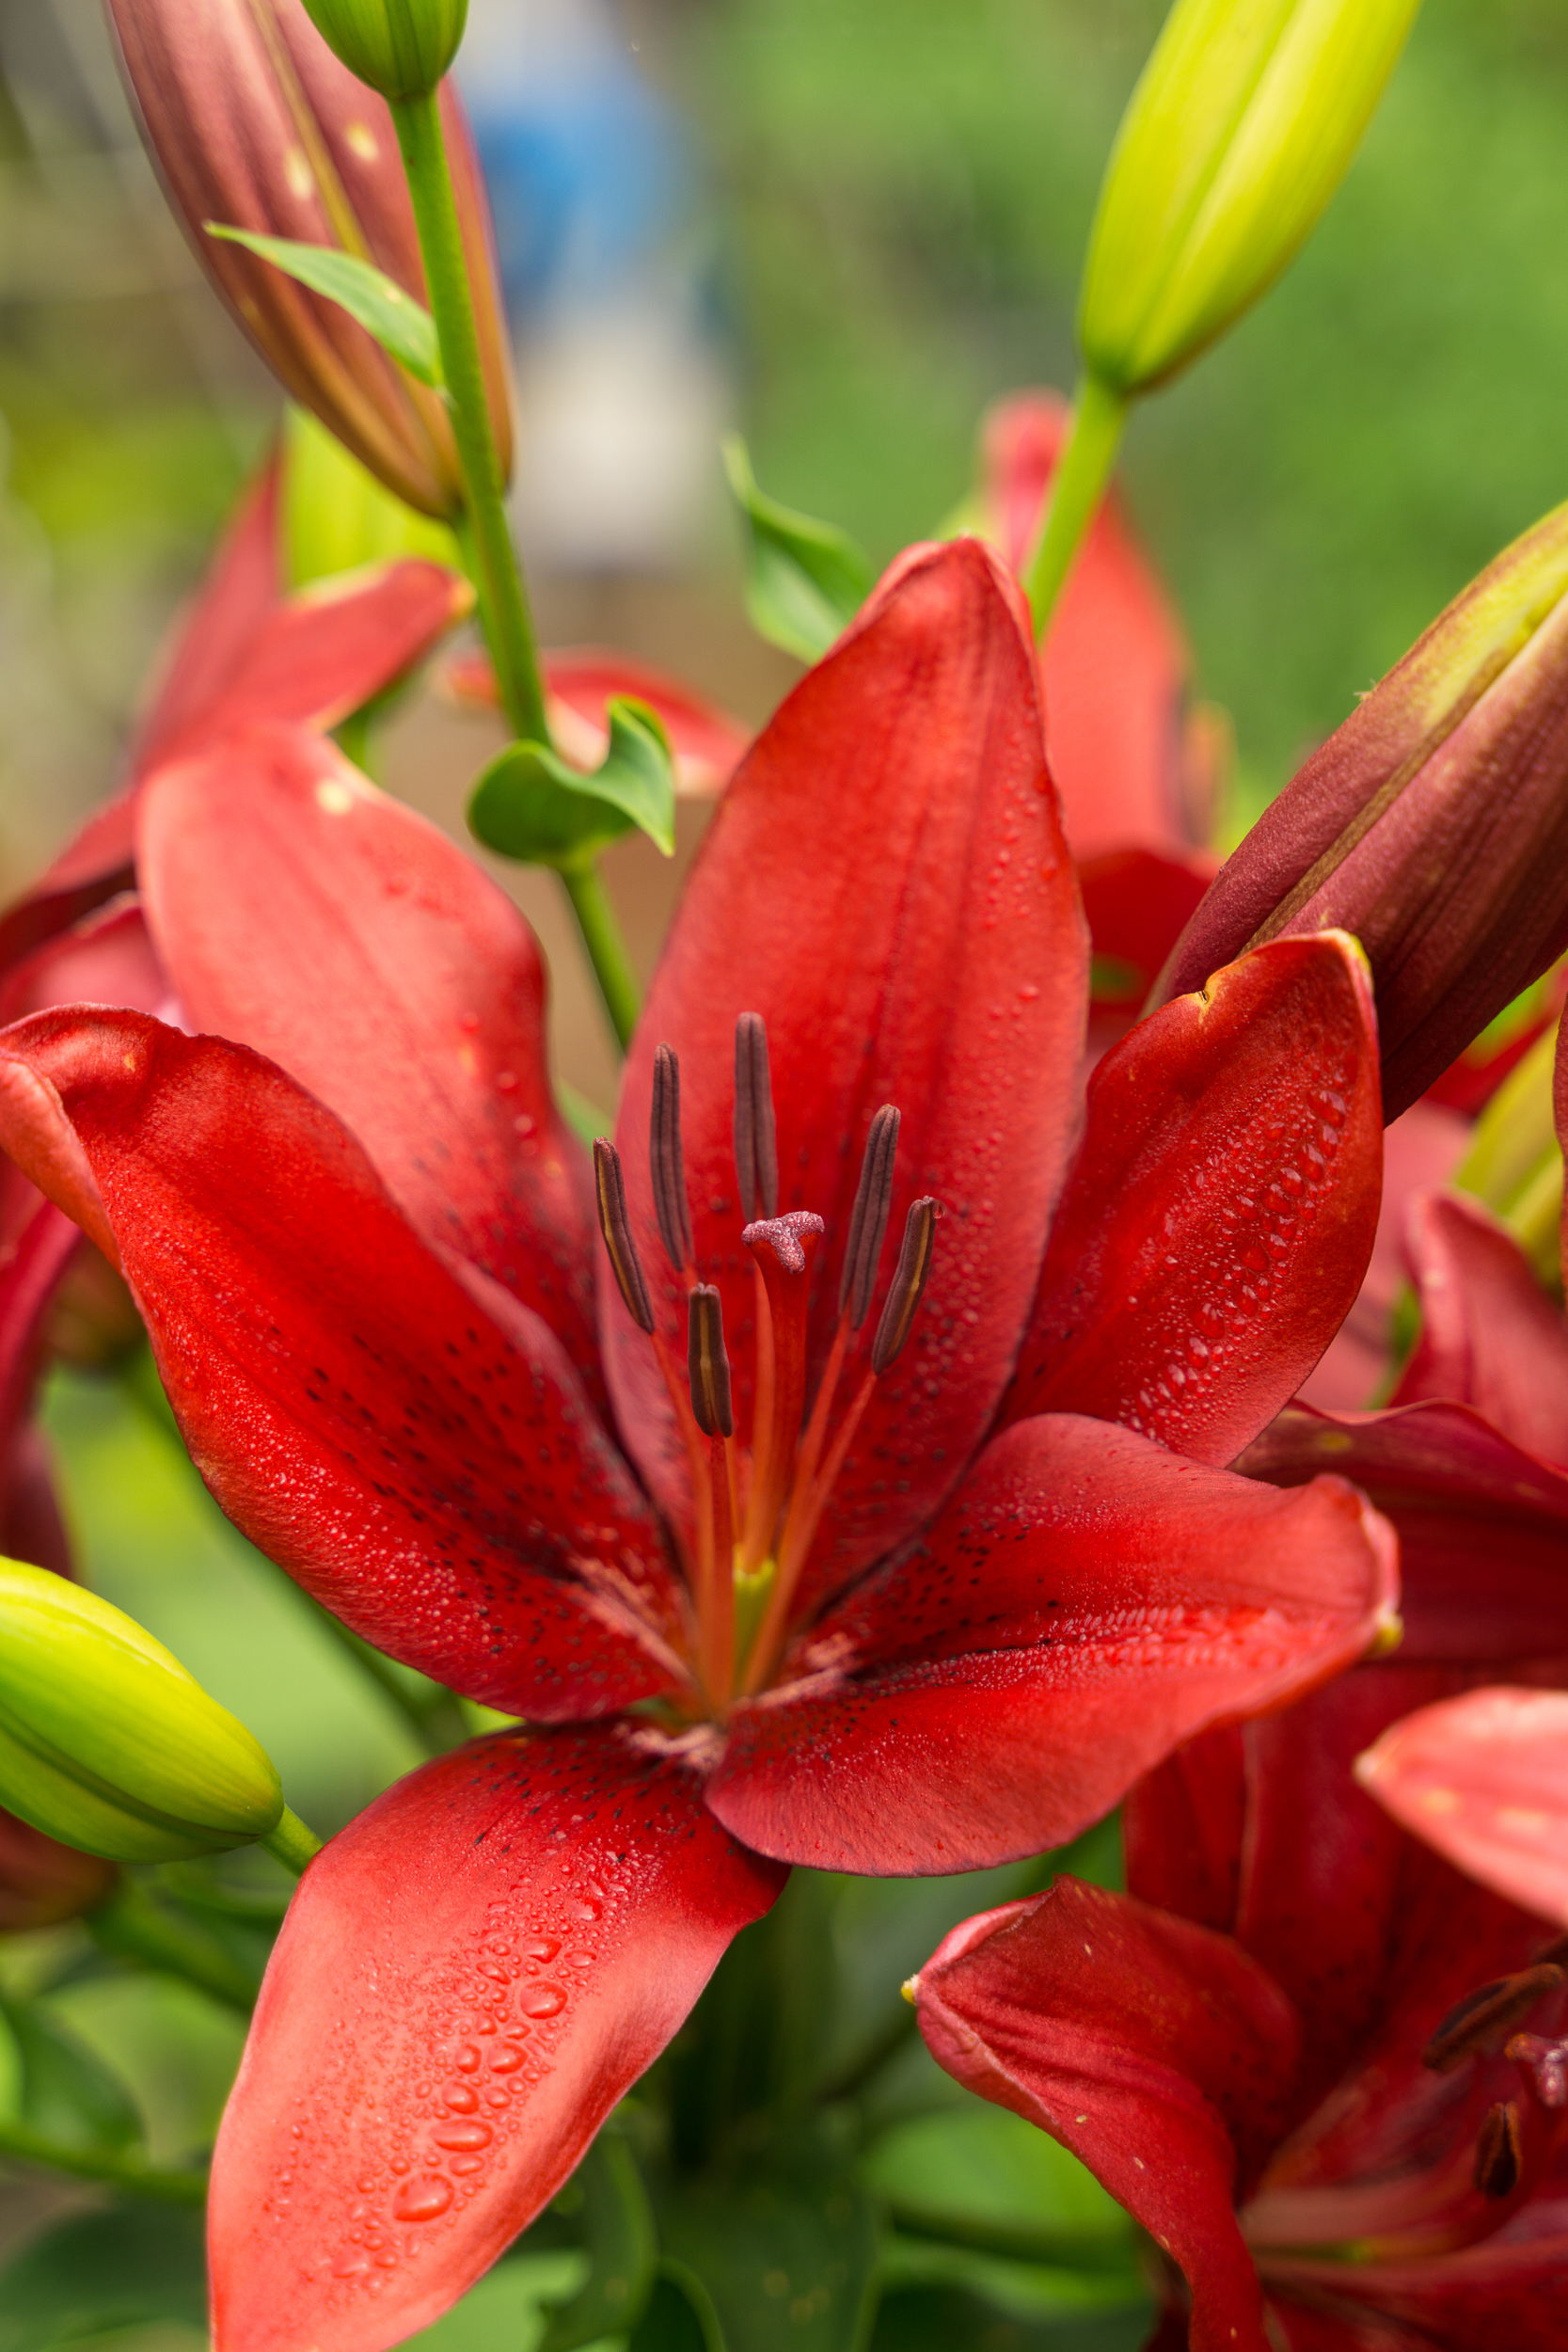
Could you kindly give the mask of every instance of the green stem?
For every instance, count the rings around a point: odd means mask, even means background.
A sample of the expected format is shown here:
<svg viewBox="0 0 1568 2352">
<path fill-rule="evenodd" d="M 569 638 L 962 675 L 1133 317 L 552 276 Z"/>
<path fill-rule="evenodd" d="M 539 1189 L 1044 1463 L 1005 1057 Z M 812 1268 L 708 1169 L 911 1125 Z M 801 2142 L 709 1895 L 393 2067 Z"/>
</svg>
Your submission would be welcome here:
<svg viewBox="0 0 1568 2352">
<path fill-rule="evenodd" d="M 111 2185 L 130 2194 L 188 2204 L 202 2204 L 207 2191 L 206 2171 L 177 2172 L 159 2170 L 135 2158 L 103 2148 L 74 2148 L 57 2143 L 13 2120 L 0 2121 L 0 2152 L 80 2177 Z"/>
<path fill-rule="evenodd" d="M 258 1842 L 296 1876 L 300 1876 L 311 1859 L 322 1851 L 324 1842 L 286 1805 L 277 1823 L 272 1831 Z"/>
<path fill-rule="evenodd" d="M 150 1899 L 135 1883 L 122 1878 L 107 1900 L 86 1917 L 85 1924 L 101 1947 L 118 1957 L 135 1960 L 163 1974 L 178 1977 L 248 2017 L 253 2008 L 258 1987 L 253 1977 L 230 1958 L 220 1944 Z"/>
<path fill-rule="evenodd" d="M 469 279 L 436 98 L 389 100 L 410 192 L 464 484 L 466 507 L 457 533 L 474 581 L 505 713 L 518 739 L 548 746 L 550 739 L 533 623 L 505 511 L 503 479 L 493 433 Z M 608 1012 L 623 1045 L 629 1034 L 640 993 L 612 914 L 599 891 L 592 929 L 573 877 L 564 878 Z"/>
<path fill-rule="evenodd" d="M 641 991 L 596 863 L 559 869 L 575 912 L 612 1025 L 623 1051 L 627 1047 L 641 1008 Z"/>
<path fill-rule="evenodd" d="M 1041 536 L 1025 576 L 1037 636 L 1042 640 L 1082 541 L 1097 511 L 1111 473 L 1127 416 L 1127 398 L 1089 373 L 1080 380 L 1069 438 L 1056 469 Z"/>
<path fill-rule="evenodd" d="M 519 739 L 549 743 L 531 617 L 504 509 L 504 485 L 491 421 L 467 268 L 436 93 L 389 102 L 406 173 L 448 394 L 485 612 L 503 704 Z"/>
</svg>

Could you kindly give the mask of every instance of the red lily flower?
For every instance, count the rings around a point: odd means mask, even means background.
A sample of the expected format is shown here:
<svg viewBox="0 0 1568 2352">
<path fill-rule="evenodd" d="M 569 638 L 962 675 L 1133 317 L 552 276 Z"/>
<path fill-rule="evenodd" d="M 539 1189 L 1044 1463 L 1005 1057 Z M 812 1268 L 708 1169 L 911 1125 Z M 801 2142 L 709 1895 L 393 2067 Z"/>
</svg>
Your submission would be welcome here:
<svg viewBox="0 0 1568 2352">
<path fill-rule="evenodd" d="M 615 1152 L 600 1150 L 607 1253 L 592 1245 L 585 1166 L 548 1094 L 538 954 L 515 909 L 443 837 L 297 730 L 271 728 L 158 771 L 138 803 L 138 860 L 152 930 L 197 1037 L 132 1012 L 52 1011 L 3 1032 L 5 1145 L 123 1268 L 195 1458 L 230 1516 L 358 1632 L 532 1727 L 481 1740 L 391 1789 L 309 1866 L 276 1950 L 216 2155 L 212 2217 L 216 2339 L 225 2351 L 384 2346 L 447 2307 L 568 2173 L 600 2120 L 676 2027 L 731 1936 L 772 1901 L 787 1861 L 887 1872 L 951 1869 L 1037 1850 L 1085 1824 L 1188 1731 L 1291 1696 L 1356 1657 L 1386 1624 L 1393 1581 L 1387 1533 L 1338 1478 L 1285 1497 L 1218 1469 L 1289 1394 L 1355 1293 L 1377 1213 L 1377 1048 L 1359 957 L 1341 937 L 1291 941 L 1234 967 L 1107 1056 L 1081 1103 L 1085 943 L 1044 760 L 1033 646 L 1017 588 L 977 541 L 911 550 L 752 747 L 711 826 L 629 1059 Z M 605 1380 L 633 1471 L 594 1413 L 594 1339 L 579 1284 L 596 1262 Z M 1083 1147 L 1035 1303 L 1053 1204 L 1083 1118 Z M 906 1242 L 890 1282 L 878 1256 L 895 1212 Z"/>
<path fill-rule="evenodd" d="M 1383 1732 L 1374 1759 L 1448 1707 L 1418 1708 L 1465 1676 L 1433 1658 L 1361 1667 L 1282 1716 L 1192 1741 L 1137 1789 L 1127 1805 L 1128 1896 L 1061 1879 L 1049 1894 L 968 1921 L 946 1940 L 912 1985 L 927 2045 L 958 2080 L 1046 2129 L 1076 2153 L 1150 2233 L 1164 2255 L 1159 2352 L 1474 2352 L 1501 2340 L 1524 2352 L 1556 2352 L 1568 2324 L 1568 2100 L 1564 1952 L 1538 1919 L 1461 1875 L 1392 1820 L 1356 1785 L 1356 1753 Z M 1560 1565 L 1534 1578 L 1540 1609 L 1520 1670 L 1540 1672 L 1567 1631 Z M 1442 1598 L 1413 1567 L 1404 1585 L 1420 1625 L 1441 1628 Z M 1568 1708 L 1561 1693 L 1512 1692 L 1513 1701 Z"/>
</svg>

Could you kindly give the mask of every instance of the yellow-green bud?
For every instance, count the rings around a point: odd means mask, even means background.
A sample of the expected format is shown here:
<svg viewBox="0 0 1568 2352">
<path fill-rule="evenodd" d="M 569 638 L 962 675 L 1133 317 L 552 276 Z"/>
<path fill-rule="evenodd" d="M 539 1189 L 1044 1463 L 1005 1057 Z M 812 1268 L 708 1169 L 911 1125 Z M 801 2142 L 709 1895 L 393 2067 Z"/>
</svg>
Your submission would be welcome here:
<svg viewBox="0 0 1568 2352">
<path fill-rule="evenodd" d="M 467 0 L 304 0 L 312 21 L 337 56 L 363 82 L 390 101 L 428 96 L 444 76 L 459 46 L 466 24 Z"/>
<path fill-rule="evenodd" d="M 123 1861 L 160 1862 L 221 1851 L 260 1839 L 275 1828 L 284 1809 L 277 1773 L 253 1736 L 205 1692 L 171 1654 L 121 1612 L 48 1570 L 0 1559 L 0 1804 L 48 1835 L 83 1851 Z"/>
<path fill-rule="evenodd" d="M 1173 374 L 1223 332 L 1279 276 L 1335 194 L 1404 43 L 1419 0 L 1177 0 L 1125 114 L 1102 188 L 1085 267 L 1079 327 L 1085 359 L 1092 374 L 1123 395 L 1148 389 Z"/>
</svg>

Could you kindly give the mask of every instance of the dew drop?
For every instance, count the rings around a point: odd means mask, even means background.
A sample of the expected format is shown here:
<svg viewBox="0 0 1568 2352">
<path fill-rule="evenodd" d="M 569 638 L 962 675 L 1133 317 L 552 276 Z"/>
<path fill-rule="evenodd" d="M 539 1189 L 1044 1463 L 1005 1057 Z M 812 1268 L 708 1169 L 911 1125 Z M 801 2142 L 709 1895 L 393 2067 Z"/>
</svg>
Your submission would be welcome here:
<svg viewBox="0 0 1568 2352">
<path fill-rule="evenodd" d="M 567 1996 L 562 1988 L 549 1981 L 543 1981 L 524 1987 L 519 1998 L 519 2006 L 524 2015 L 532 2018 L 545 2018 L 558 2014 L 566 2005 Z"/>
<path fill-rule="evenodd" d="M 450 2182 L 438 2175 L 427 2174 L 415 2179 L 403 2186 L 394 2208 L 394 2217 L 401 2222 L 420 2222 L 435 2219 L 446 2211 L 451 2202 L 452 2191 Z"/>
<path fill-rule="evenodd" d="M 456 2083 L 448 2087 L 442 2094 L 443 2104 L 453 2112 L 471 2114 L 477 2110 L 479 2104 L 478 2091 L 468 2083 Z"/>
<path fill-rule="evenodd" d="M 591 1923 L 598 1920 L 602 1915 L 602 1903 L 592 1897 L 584 1896 L 578 1899 L 571 1907 L 575 1917 L 583 1923 Z"/>
<path fill-rule="evenodd" d="M 337 2258 L 332 2266 L 333 2276 L 341 2279 L 349 2279 L 363 2274 L 370 2266 L 370 2257 L 355 2248 L 345 2251 Z"/>
<path fill-rule="evenodd" d="M 449 2167 L 453 2175 L 466 2177 L 479 2173 L 484 2169 L 484 2159 L 480 2155 L 455 2156 Z"/>
<path fill-rule="evenodd" d="M 454 2062 L 458 2072 L 465 2074 L 470 2074 L 479 2068 L 481 2061 L 479 2050 L 469 2043 L 462 2047 L 458 2052 Z"/>
<path fill-rule="evenodd" d="M 503 2042 L 492 2054 L 490 2062 L 492 2073 L 505 2074 L 514 2073 L 523 2065 L 525 2054 L 522 2049 L 512 2042 Z"/>
<path fill-rule="evenodd" d="M 555 1958 L 561 1947 L 561 1938 L 547 1935 L 539 1935 L 526 1941 L 521 1947 L 523 1958 L 544 1963 L 547 1963 Z"/>
<path fill-rule="evenodd" d="M 467 2153 L 487 2146 L 493 2137 L 490 2126 L 482 2122 L 467 2122 L 439 2126 L 433 2135 L 435 2145 L 446 2151 Z"/>
</svg>

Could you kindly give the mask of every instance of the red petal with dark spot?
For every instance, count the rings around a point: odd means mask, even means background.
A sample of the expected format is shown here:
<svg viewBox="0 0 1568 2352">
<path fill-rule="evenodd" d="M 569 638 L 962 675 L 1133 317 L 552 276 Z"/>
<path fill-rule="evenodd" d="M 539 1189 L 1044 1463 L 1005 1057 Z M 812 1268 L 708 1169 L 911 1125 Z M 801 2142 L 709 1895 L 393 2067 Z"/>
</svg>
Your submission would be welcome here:
<svg viewBox="0 0 1568 2352">
<path fill-rule="evenodd" d="M 766 1018 L 777 1109 L 782 1211 L 815 1210 L 829 1228 L 816 1264 L 808 1398 L 835 1329 L 840 1266 L 870 1120 L 885 1102 L 903 1113 L 890 1228 L 896 1234 L 913 1198 L 933 1194 L 944 1207 L 930 1282 L 909 1346 L 870 1404 L 824 1521 L 806 1593 L 839 1584 L 916 1528 L 953 1488 L 992 1416 L 1037 1279 L 1046 1228 L 1076 1116 L 1087 962 L 1084 930 L 1045 764 L 1032 638 L 1018 590 L 980 542 L 965 538 L 901 556 L 851 628 L 788 697 L 739 768 L 705 843 L 632 1047 L 617 1130 L 634 1227 L 670 1345 L 685 1344 L 685 1286 L 669 1275 L 657 1239 L 647 1168 L 653 1055 L 667 1041 L 680 1054 L 686 1164 L 700 1278 L 721 1287 L 739 1436 L 751 1437 L 753 1287 L 732 1154 L 734 1024 L 743 1010 Z M 606 1270 L 600 1293 L 610 1338 L 610 1380 L 628 1440 L 667 1508 L 687 1516 L 686 1470 L 650 1347 L 627 1317 Z M 889 1251 L 845 1391 L 863 1366 L 893 1269 Z"/>
<path fill-rule="evenodd" d="M 406 1225 L 353 1136 L 281 1072 L 245 1047 L 172 1031 L 138 1014 L 61 1011 L 0 1031 L 0 1140 L 31 1178 L 103 1232 L 148 1323 L 165 1385 L 197 1464 L 226 1511 L 258 1545 L 370 1642 L 479 1700 L 546 1720 L 597 1714 L 670 1686 L 675 1675 L 657 1634 L 674 1630 L 676 1591 L 648 1509 L 594 1420 L 563 1353 L 541 1322 L 501 1294 L 506 1327 L 487 1317 Z"/>
<path fill-rule="evenodd" d="M 1363 961 L 1352 940 L 1332 934 L 1274 943 L 1212 977 L 1205 992 L 1179 999 L 1136 1026 L 1099 1065 L 1090 1082 L 1086 1131 L 1051 1234 L 1037 1306 L 1005 1409 L 1008 1418 L 1069 1410 L 1122 1422 L 1198 1460 L 1227 1463 L 1291 1397 L 1349 1311 L 1366 1271 L 1376 1229 L 1383 1156 L 1375 1021 Z"/>
<path fill-rule="evenodd" d="M 295 728 L 261 728 L 158 772 L 141 796 L 138 863 L 150 917 L 177 993 L 194 1025 L 253 1046 L 277 1062 L 346 1121 L 417 1228 L 431 1241 L 467 1256 L 544 1317 L 597 1390 L 592 1259 L 597 1243 L 585 1153 L 557 1112 L 546 1060 L 544 968 L 535 937 L 509 898 L 429 821 L 375 788 L 328 744 Z"/>
<path fill-rule="evenodd" d="M 1190 1463 L 1113 1424 L 1061 1416 L 1018 1424 L 998 1438 L 913 1556 L 886 1567 L 806 1637 L 790 1664 L 799 1677 L 736 1712 L 708 1798 L 720 1819 L 759 1851 L 816 1867 L 890 1875 L 974 1868 L 1064 1843 L 1100 1817 L 1179 1742 L 1212 1724 L 1282 1704 L 1358 1658 L 1388 1620 L 1396 1583 L 1392 1535 L 1339 1479 L 1323 1480 L 1283 1512 L 1249 1482 Z"/>
<path fill-rule="evenodd" d="M 379 1799 L 309 1867 L 273 1955 L 214 2156 L 210 2227 L 216 2352 L 380 2352 L 437 2317 L 475 2280 L 570 2174 L 602 2121 L 678 2028 L 735 1932 L 769 1908 L 784 1874 L 736 1847 L 704 1810 L 695 1773 L 639 1749 L 634 1735 L 607 1729 L 485 1739 L 427 1766 Z"/>
<path fill-rule="evenodd" d="M 1189 2352 L 1267 2352 L 1258 2274 L 1231 2211 L 1237 2144 L 1265 2138 L 1289 2090 L 1300 2030 L 1291 2005 L 1268 1976 L 1229 1940 L 1104 1890 L 1063 1878 L 1049 1894 L 965 1923 L 945 1941 L 916 1979 L 920 2027 L 934 2056 L 958 2082 L 1038 2124 L 1078 2155 L 1182 2269 L 1194 2293 Z"/>
</svg>

